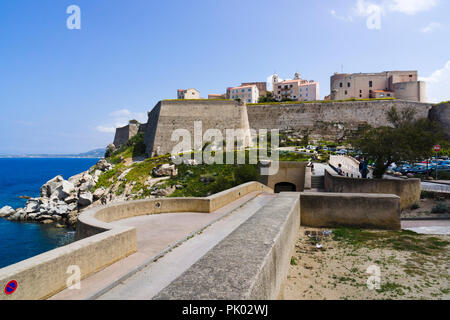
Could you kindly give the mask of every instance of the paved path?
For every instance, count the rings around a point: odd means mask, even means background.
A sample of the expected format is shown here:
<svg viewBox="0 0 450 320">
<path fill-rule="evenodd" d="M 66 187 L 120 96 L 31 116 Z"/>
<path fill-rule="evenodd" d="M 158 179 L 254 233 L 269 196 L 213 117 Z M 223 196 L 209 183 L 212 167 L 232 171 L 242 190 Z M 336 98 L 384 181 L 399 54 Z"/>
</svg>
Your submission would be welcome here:
<svg viewBox="0 0 450 320">
<path fill-rule="evenodd" d="M 450 220 L 402 220 L 401 225 L 402 229 L 410 230 L 418 233 L 425 234 L 441 234 L 450 235 Z"/>
<path fill-rule="evenodd" d="M 422 182 L 421 185 L 422 190 L 431 191 L 441 192 L 446 193 L 450 193 L 450 185 L 446 184 L 440 184 L 437 182 L 429 183 L 431 182 Z"/>
<path fill-rule="evenodd" d="M 124 299 L 141 300 L 151 299 L 153 297 L 177 278 L 217 244 L 232 232 L 255 213 L 259 209 L 272 199 L 274 198 L 274 194 L 263 194 L 251 200 L 247 203 L 208 227 L 200 234 L 188 240 L 168 253 L 163 257 L 154 262 L 102 295 L 97 298 L 101 300 L 120 300 Z M 128 224 L 125 219 L 122 224 Z"/>
<path fill-rule="evenodd" d="M 168 249 L 173 245 L 212 223 L 224 217 L 245 205 L 257 196 L 257 193 L 251 193 L 212 213 L 195 213 L 191 212 L 183 213 L 171 213 L 142 216 L 117 221 L 112 223 L 120 225 L 133 226 L 137 228 L 138 251 L 131 255 L 82 280 L 80 290 L 72 290 L 66 289 L 51 297 L 50 300 L 61 300 L 65 299 L 74 300 L 88 299 L 96 295 L 102 290 L 115 284 L 116 281 L 125 277 L 148 264 L 162 252 Z M 256 197 L 260 200 L 266 197 Z"/>
</svg>

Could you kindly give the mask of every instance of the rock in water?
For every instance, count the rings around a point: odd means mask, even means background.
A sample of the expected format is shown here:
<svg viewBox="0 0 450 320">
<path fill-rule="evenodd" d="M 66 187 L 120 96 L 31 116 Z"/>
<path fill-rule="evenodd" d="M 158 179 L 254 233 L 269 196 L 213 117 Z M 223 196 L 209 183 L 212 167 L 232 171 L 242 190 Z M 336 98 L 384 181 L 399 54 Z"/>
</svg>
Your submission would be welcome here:
<svg viewBox="0 0 450 320">
<path fill-rule="evenodd" d="M 28 214 L 32 213 L 39 212 L 40 207 L 39 200 L 35 199 L 30 199 L 29 201 L 28 199 L 25 209 L 26 213 Z"/>
<path fill-rule="evenodd" d="M 10 216 L 16 212 L 12 207 L 8 206 L 4 206 L 4 207 L 0 209 L 0 218 L 6 218 Z"/>
<path fill-rule="evenodd" d="M 62 176 L 60 175 L 59 175 L 54 178 L 50 180 L 43 185 L 40 190 L 41 197 L 47 197 L 47 198 L 51 196 L 61 184 L 64 180 Z"/>
<path fill-rule="evenodd" d="M 56 188 L 56 192 L 58 192 L 58 198 L 62 200 L 63 200 L 70 196 L 73 191 L 74 191 L 75 187 L 71 182 L 63 180 L 60 185 Z"/>
<path fill-rule="evenodd" d="M 88 192 L 84 192 L 79 195 L 78 204 L 82 207 L 88 206 L 88 205 L 92 204 L 93 200 L 93 196 L 92 193 Z"/>
</svg>

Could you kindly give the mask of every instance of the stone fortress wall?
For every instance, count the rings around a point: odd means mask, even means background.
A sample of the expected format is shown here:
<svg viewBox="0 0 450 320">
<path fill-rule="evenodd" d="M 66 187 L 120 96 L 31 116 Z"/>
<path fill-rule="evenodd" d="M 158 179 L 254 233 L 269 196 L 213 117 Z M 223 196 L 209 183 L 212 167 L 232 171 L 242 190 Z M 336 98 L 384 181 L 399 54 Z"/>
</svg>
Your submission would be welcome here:
<svg viewBox="0 0 450 320">
<path fill-rule="evenodd" d="M 176 129 L 186 129 L 190 132 L 192 140 L 194 135 L 194 121 L 202 121 L 202 135 L 208 129 L 212 128 L 221 130 L 224 139 L 226 138 L 225 129 L 278 129 L 283 132 L 300 138 L 307 133 L 310 139 L 336 141 L 351 136 L 360 128 L 367 125 L 376 127 L 389 124 L 385 113 L 393 107 L 400 111 L 410 107 L 416 110 L 416 118 L 429 118 L 436 120 L 442 124 L 448 137 L 450 134 L 449 115 L 450 103 L 438 105 L 400 100 L 384 100 L 300 103 L 254 104 L 244 105 L 232 100 L 208 100 L 162 100 L 148 114 L 148 123 L 142 125 L 136 130 L 128 126 L 117 129 L 115 141 L 122 143 L 138 132 L 145 132 L 145 142 L 148 156 L 170 153 L 172 149 L 180 141 L 171 141 L 172 132 Z"/>
<path fill-rule="evenodd" d="M 362 126 L 368 125 L 376 127 L 389 124 L 386 117 L 386 112 L 393 107 L 400 111 L 410 107 L 415 108 L 417 118 L 427 118 L 432 105 L 430 104 L 398 100 L 373 100 L 371 101 L 320 102 L 314 103 L 304 103 L 294 104 L 290 103 L 282 104 L 265 104 L 251 105 L 247 106 L 250 127 L 254 129 L 266 128 L 267 129 L 278 129 L 281 131 L 290 132 L 301 136 L 308 133 L 310 139 L 321 139 L 333 141 L 347 137 L 357 130 Z"/>
<path fill-rule="evenodd" d="M 145 135 L 146 153 L 150 156 L 165 154 L 171 152 L 174 146 L 178 144 L 182 140 L 176 141 L 171 141 L 173 131 L 177 129 L 185 129 L 189 131 L 191 136 L 191 145 L 194 149 L 194 121 L 202 121 L 202 136 L 209 129 L 217 129 L 221 131 L 224 141 L 226 138 L 226 129 L 242 129 L 248 133 L 249 125 L 247 114 L 247 108 L 245 104 L 240 104 L 236 101 L 232 100 L 164 100 L 159 102 L 149 114 L 147 126 L 147 131 Z"/>
</svg>

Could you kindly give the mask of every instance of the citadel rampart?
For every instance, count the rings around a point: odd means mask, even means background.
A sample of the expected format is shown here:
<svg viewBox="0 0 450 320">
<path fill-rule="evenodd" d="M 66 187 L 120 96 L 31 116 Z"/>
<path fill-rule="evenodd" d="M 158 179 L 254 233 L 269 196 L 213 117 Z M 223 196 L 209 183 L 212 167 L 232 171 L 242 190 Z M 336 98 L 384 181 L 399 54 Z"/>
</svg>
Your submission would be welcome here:
<svg viewBox="0 0 450 320">
<path fill-rule="evenodd" d="M 242 129 L 246 132 L 249 128 L 254 130 L 265 129 L 276 129 L 298 138 L 308 134 L 310 139 L 337 141 L 354 135 L 359 128 L 369 125 L 375 127 L 389 125 L 386 114 L 393 106 L 399 111 L 412 107 L 416 112 L 416 118 L 430 118 L 441 123 L 449 137 L 450 136 L 449 113 L 450 104 L 435 105 L 426 103 L 398 100 L 339 101 L 326 102 L 296 103 L 241 104 L 232 100 L 200 100 L 162 100 L 148 114 L 148 122 L 137 129 L 141 132 L 145 131 L 146 152 L 148 156 L 170 153 L 175 145 L 182 141 L 171 141 L 172 133 L 177 129 L 187 129 L 191 136 L 191 147 L 195 148 L 193 141 L 194 135 L 194 121 L 202 121 L 202 135 L 209 129 L 218 129 L 222 134 L 224 141 L 226 137 L 225 129 Z M 117 129 L 116 139 L 121 141 L 129 139 L 132 130 L 127 127 Z"/>
<path fill-rule="evenodd" d="M 399 111 L 412 107 L 416 112 L 416 118 L 427 118 L 432 105 L 431 104 L 398 100 L 374 100 L 370 101 L 321 102 L 313 103 L 260 104 L 252 105 L 247 105 L 250 128 L 258 130 L 262 128 L 267 129 L 279 129 L 280 131 L 291 132 L 294 134 L 303 135 L 308 133 L 310 138 L 315 139 L 335 140 L 343 138 L 350 135 L 362 126 L 368 125 L 376 127 L 389 124 L 386 117 L 386 112 L 394 107 Z"/>
<path fill-rule="evenodd" d="M 191 136 L 191 144 L 193 150 L 194 148 L 194 121 L 201 121 L 201 136 L 209 129 L 218 129 L 222 134 L 224 140 L 226 137 L 226 129 L 242 129 L 248 132 L 248 125 L 247 110 L 246 106 L 235 101 L 231 100 L 164 100 L 159 102 L 149 114 L 145 138 L 146 150 L 147 155 L 152 156 L 156 154 L 163 154 L 170 153 L 175 145 L 179 144 L 180 141 L 171 141 L 172 133 L 177 129 L 183 129 L 188 130 Z M 202 144 L 199 148 L 203 148 Z"/>
</svg>

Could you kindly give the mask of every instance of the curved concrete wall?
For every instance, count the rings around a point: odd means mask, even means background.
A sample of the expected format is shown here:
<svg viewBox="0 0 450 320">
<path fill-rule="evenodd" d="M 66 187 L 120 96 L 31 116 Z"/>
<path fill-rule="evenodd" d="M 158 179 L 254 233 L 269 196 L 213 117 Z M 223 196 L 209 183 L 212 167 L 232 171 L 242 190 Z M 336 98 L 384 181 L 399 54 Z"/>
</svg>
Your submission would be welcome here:
<svg viewBox="0 0 450 320">
<path fill-rule="evenodd" d="M 15 293 L 8 296 L 0 291 L 0 300 L 44 299 L 66 288 L 66 282 L 71 274 L 67 273 L 68 267 L 74 265 L 80 268 L 82 279 L 137 251 L 137 234 L 135 228 L 114 225 L 107 223 L 114 221 L 135 216 L 168 212 L 203 212 L 208 213 L 218 209 L 235 200 L 252 192 L 272 192 L 274 191 L 257 182 L 250 182 L 205 198 L 168 198 L 125 202 L 121 204 L 113 204 L 88 210 L 80 215 L 76 236 L 79 240 L 66 246 L 55 249 L 7 267 L 0 270 L 0 287 L 4 288 L 7 282 L 15 279 L 18 283 L 18 287 Z"/>
<path fill-rule="evenodd" d="M 398 196 L 389 194 L 339 193 L 323 193 L 309 192 L 300 194 L 300 221 L 301 225 L 312 227 L 331 227 L 344 226 L 389 229 L 396 230 L 400 229 L 400 199 Z"/>
<path fill-rule="evenodd" d="M 155 296 L 154 300 L 209 300 L 213 299 L 228 300 L 260 300 L 277 299 L 282 283 L 287 276 L 290 258 L 298 235 L 299 220 L 299 193 L 289 192 L 277 194 L 275 198 L 258 211 L 206 254 L 179 277 Z"/>
<path fill-rule="evenodd" d="M 325 171 L 325 190 L 328 192 L 351 193 L 363 193 L 386 194 L 394 194 L 400 197 L 401 201 L 401 209 L 406 209 L 411 207 L 415 203 L 420 202 L 421 184 L 420 179 L 362 179 L 337 176 L 332 175 L 327 171 Z"/>
</svg>

